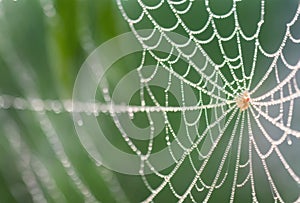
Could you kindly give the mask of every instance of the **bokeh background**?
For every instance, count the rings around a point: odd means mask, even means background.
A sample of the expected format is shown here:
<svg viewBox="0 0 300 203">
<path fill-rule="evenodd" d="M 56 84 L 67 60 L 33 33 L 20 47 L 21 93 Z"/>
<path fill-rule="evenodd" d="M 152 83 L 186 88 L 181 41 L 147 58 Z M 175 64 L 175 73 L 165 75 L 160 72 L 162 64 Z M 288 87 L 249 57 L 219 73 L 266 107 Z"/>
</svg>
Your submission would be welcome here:
<svg viewBox="0 0 300 203">
<path fill-rule="evenodd" d="M 110 0 L 3 0 L 0 3 L 0 94 L 26 98 L 39 98 L 44 101 L 51 100 L 63 101 L 72 97 L 73 85 L 80 67 L 91 52 L 100 45 L 113 37 L 130 30 L 119 10 L 115 1 Z M 138 202 L 144 199 L 149 194 L 140 177 L 115 173 L 95 164 L 81 144 L 75 130 L 71 114 L 60 109 L 44 113 L 30 110 L 17 110 L 18 106 L 6 109 L 5 103 L 1 103 L 0 114 L 0 202 L 52 202 L 83 202 L 90 199 L 90 193 L 100 202 Z M 298 0 L 286 2 L 275 1 L 272 5 L 268 6 L 268 19 L 277 19 L 267 25 L 262 32 L 262 41 L 271 50 L 276 48 L 283 33 L 280 29 L 296 10 Z M 108 75 L 108 80 L 113 87 L 120 78 L 130 70 L 138 66 L 140 58 L 138 53 L 118 62 Z M 111 119 L 106 115 L 99 115 L 99 120 L 108 134 L 119 134 Z M 251 26 L 255 24 L 249 16 L 260 4 L 254 3 L 245 8 L 241 16 L 251 32 Z M 133 0 L 124 1 L 128 12 L 134 14 L 137 9 Z M 157 202 L 172 202 L 174 196 L 166 191 Z M 214 45 L 204 47 L 213 59 L 220 57 L 214 50 Z M 111 138 L 114 143 L 126 151 L 126 143 L 119 138 Z M 156 15 L 167 24 L 168 18 L 163 10 Z M 246 201 L 251 201 L 251 195 L 246 192 L 237 198 Z M 299 187 L 285 188 L 294 194 L 299 192 Z M 140 126 L 147 126 L 138 117 L 135 122 Z M 260 69 L 255 80 L 259 80 L 265 69 Z M 290 56 L 295 61 L 298 55 L 292 50 Z M 157 95 L 163 99 L 163 90 L 157 89 Z M 219 1 L 215 9 L 227 6 Z M 297 151 L 293 151 L 291 160 L 295 160 Z M 191 21 L 197 22 L 197 17 L 190 15 Z M 178 182 L 186 180 L 184 173 Z M 220 194 L 220 199 L 214 197 L 214 201 L 223 201 Z M 171 122 L 178 122 L 175 114 Z M 289 184 L 282 180 L 282 188 Z M 269 61 L 262 61 L 258 64 L 269 64 Z M 271 201 L 271 196 L 267 196 L 265 202 Z M 259 196 L 264 197 L 263 187 Z M 227 25 L 225 23 L 223 27 L 226 32 Z M 300 168 L 299 164 L 295 164 L 296 169 Z M 213 177 L 213 173 L 208 176 Z"/>
</svg>

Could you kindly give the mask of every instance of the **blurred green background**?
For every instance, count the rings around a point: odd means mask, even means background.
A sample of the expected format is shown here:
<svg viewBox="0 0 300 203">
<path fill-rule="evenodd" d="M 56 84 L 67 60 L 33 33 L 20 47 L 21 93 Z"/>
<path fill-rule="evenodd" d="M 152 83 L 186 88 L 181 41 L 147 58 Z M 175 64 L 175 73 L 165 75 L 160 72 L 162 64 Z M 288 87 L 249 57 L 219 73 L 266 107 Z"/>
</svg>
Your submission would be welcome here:
<svg viewBox="0 0 300 203">
<path fill-rule="evenodd" d="M 97 46 L 120 33 L 128 31 L 126 23 L 122 18 L 115 2 L 110 0 L 78 0 L 62 1 L 36 0 L 8 1 L 0 2 L 0 93 L 24 98 L 31 97 L 56 100 L 71 99 L 73 86 L 78 70 L 86 58 Z M 115 175 L 101 167 L 96 167 L 82 147 L 76 134 L 70 114 L 66 113 L 57 114 L 53 112 L 41 116 L 47 118 L 54 128 L 57 136 L 63 145 L 59 148 L 55 142 L 51 143 L 45 134 L 46 130 L 41 128 L 39 113 L 30 110 L 20 111 L 11 109 L 7 110 L 0 109 L 0 124 L 0 202 L 43 202 L 39 197 L 32 194 L 39 194 L 36 188 L 41 189 L 48 202 L 84 202 L 83 190 L 76 181 L 78 177 L 84 182 L 87 190 L 91 191 L 97 200 L 103 202 L 128 202 L 120 187 Z M 62 147 L 72 163 L 76 171 L 76 178 L 71 178 L 73 172 L 68 170 L 68 163 L 64 167 L 59 158 Z M 31 179 L 37 181 L 32 184 Z"/>
<path fill-rule="evenodd" d="M 0 5 L 0 93 L 24 98 L 31 97 L 37 97 L 43 99 L 62 100 L 71 98 L 73 85 L 78 71 L 86 58 L 92 51 L 102 43 L 122 33 L 129 31 L 129 27 L 120 12 L 114 0 L 1 0 Z M 43 197 L 39 194 L 43 194 L 47 202 L 80 202 L 97 200 L 103 202 L 138 202 L 144 199 L 149 194 L 140 177 L 114 173 L 100 166 L 96 166 L 82 146 L 76 134 L 70 114 L 65 112 L 48 112 L 44 114 L 28 110 L 20 111 L 13 108 L 7 109 L 1 108 L 0 113 L 0 202 L 43 202 Z M 268 19 L 277 18 L 262 29 L 261 40 L 269 50 L 276 49 L 282 36 L 280 30 L 295 12 L 298 1 L 280 2 L 274 1 L 274 5 L 267 6 Z M 110 83 L 115 84 L 121 76 L 139 64 L 140 54 L 118 63 L 110 75 Z M 241 9 L 240 17 L 244 20 L 246 30 L 251 34 L 257 18 L 250 19 L 251 11 L 259 8 L 259 3 L 253 2 Z M 100 114 L 99 120 L 105 124 L 106 131 L 112 133 L 118 133 L 111 120 Z M 213 43 L 204 47 L 208 54 L 216 61 L 222 56 L 214 51 L 217 45 Z M 140 12 L 136 5 L 135 1 L 124 1 L 127 12 L 133 15 Z M 174 202 L 174 195 L 167 191 L 159 197 L 158 202 Z M 167 25 L 169 19 L 163 9 L 154 15 Z M 239 195 L 238 200 L 251 201 L 249 190 Z M 265 69 L 261 68 L 256 75 L 255 81 L 259 81 L 263 74 Z M 271 201 L 271 196 L 263 197 L 265 192 L 262 187 L 259 196 L 265 198 L 265 202 Z M 190 22 L 198 23 L 197 15 L 189 15 Z M 215 5 L 216 10 L 221 9 L 226 5 L 219 1 Z M 262 66 L 270 63 L 265 59 L 259 59 L 258 63 Z M 300 188 L 285 188 L 296 195 Z M 218 197 L 213 197 L 215 202 L 222 201 L 223 194 Z M 225 33 L 228 24 L 224 23 L 220 26 Z M 127 144 L 121 140 L 116 141 L 120 146 Z M 184 174 L 178 179 L 178 183 L 185 180 Z M 146 22 L 139 28 L 148 28 Z M 226 196 L 230 185 L 223 192 Z M 65 161 L 65 154 L 71 162 Z M 158 89 L 158 94 L 163 95 L 162 91 Z M 90 192 L 96 199 L 89 197 Z M 244 63 L 251 63 L 251 58 Z M 288 184 L 283 182 L 282 188 Z M 297 60 L 296 54 L 292 60 Z M 208 174 L 210 178 L 215 174 Z M 231 50 L 232 54 L 237 50 Z M 171 122 L 177 122 L 176 118 Z M 125 66 L 129 63 L 130 67 Z"/>
</svg>

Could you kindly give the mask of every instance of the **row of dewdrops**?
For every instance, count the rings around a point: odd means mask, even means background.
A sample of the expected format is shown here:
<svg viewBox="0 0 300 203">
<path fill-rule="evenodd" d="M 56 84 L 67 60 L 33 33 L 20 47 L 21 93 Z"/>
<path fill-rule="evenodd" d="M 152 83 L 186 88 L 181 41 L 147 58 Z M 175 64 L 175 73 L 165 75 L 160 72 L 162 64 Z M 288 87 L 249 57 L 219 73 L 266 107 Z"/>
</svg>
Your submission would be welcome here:
<svg viewBox="0 0 300 203">
<path fill-rule="evenodd" d="M 94 114 L 98 113 L 97 108 L 96 109 L 94 105 L 85 104 L 83 108 L 82 109 L 78 108 L 74 109 L 73 106 L 72 100 L 61 100 L 63 101 L 55 100 L 44 100 L 37 98 L 31 98 L 27 99 L 19 97 L 16 97 L 8 95 L 0 95 L 0 109 L 6 109 L 27 110 L 34 111 L 38 112 L 49 111 L 56 113 L 68 112 L 70 113 L 75 112 L 79 112 L 94 113 Z M 81 105 L 77 105 L 75 106 L 79 106 Z"/>
<path fill-rule="evenodd" d="M 86 113 L 87 115 L 91 115 L 98 116 L 100 112 L 106 113 L 113 109 L 111 105 L 105 105 L 98 103 L 90 103 L 74 102 L 71 100 L 65 100 L 61 101 L 57 100 L 44 100 L 36 98 L 26 99 L 20 97 L 16 97 L 8 95 L 0 95 L 0 109 L 9 109 L 24 110 L 28 110 L 38 112 L 43 112 L 47 111 L 57 113 L 57 114 L 62 113 L 74 113 L 79 112 Z M 133 118 L 133 113 L 143 110 L 141 107 L 119 106 L 119 108 L 114 109 L 114 112 L 127 112 L 130 118 Z M 144 111 L 149 111 L 151 112 L 159 110 L 157 108 L 145 107 Z M 292 141 L 290 137 L 287 137 L 287 141 L 288 145 L 292 145 Z M 78 121 L 78 125 L 82 125 L 82 120 Z"/>
<path fill-rule="evenodd" d="M 140 112 L 152 112 L 163 111 L 167 109 L 162 109 L 154 107 L 139 106 L 117 105 L 107 104 L 92 102 L 84 102 L 74 101 L 70 99 L 64 100 L 43 100 L 39 98 L 30 98 L 24 99 L 26 98 L 17 97 L 9 95 L 0 95 L 0 109 L 9 109 L 24 110 L 28 110 L 38 112 L 43 112 L 47 111 L 57 113 L 57 114 L 62 113 L 86 113 L 87 115 L 91 115 L 98 116 L 100 112 L 103 113 L 113 112 L 116 113 L 128 113 L 130 117 L 133 117 L 133 113 Z M 180 108 L 173 107 L 174 112 Z M 169 107 L 170 110 L 172 107 Z"/>
<path fill-rule="evenodd" d="M 84 103 L 76 102 L 76 104 L 71 100 L 61 100 L 63 101 L 55 100 L 44 100 L 37 98 L 30 98 L 26 99 L 24 98 L 7 95 L 0 95 L 0 109 L 9 109 L 24 110 L 28 110 L 38 112 L 50 111 L 51 112 L 57 113 L 70 112 L 68 113 L 77 112 L 83 112 L 89 114 L 94 114 L 96 117 L 100 111 L 100 109 L 105 112 L 105 107 L 104 110 L 103 110 L 103 106 L 99 104 L 95 103 Z"/>
<path fill-rule="evenodd" d="M 25 98 L 8 95 L 2 94 L 4 95 L 0 95 L 0 109 L 32 110 L 30 111 L 42 112 L 47 111 L 57 113 L 62 113 L 66 112 L 71 113 L 86 113 L 87 115 L 91 115 L 98 116 L 100 112 L 103 113 L 126 113 L 131 114 L 139 112 L 167 112 L 190 111 L 218 107 L 218 106 L 229 105 L 235 102 L 233 101 L 227 101 L 227 103 L 217 104 L 211 104 L 200 106 L 188 106 L 180 107 L 182 106 L 175 107 L 167 106 L 169 107 L 159 106 L 161 107 L 153 106 L 145 106 L 145 104 L 140 106 L 120 105 L 114 104 L 109 102 L 105 104 L 96 102 L 85 102 L 75 101 L 70 99 L 64 100 L 43 100 L 39 98 Z"/>
</svg>

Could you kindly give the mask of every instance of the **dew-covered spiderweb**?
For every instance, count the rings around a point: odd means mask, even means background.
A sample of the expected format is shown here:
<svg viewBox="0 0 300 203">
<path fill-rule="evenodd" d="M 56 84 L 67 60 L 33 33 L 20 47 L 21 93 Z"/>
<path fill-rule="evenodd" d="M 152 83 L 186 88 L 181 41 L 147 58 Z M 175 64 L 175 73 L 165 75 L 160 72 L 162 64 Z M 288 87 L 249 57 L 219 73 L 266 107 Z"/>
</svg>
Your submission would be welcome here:
<svg viewBox="0 0 300 203">
<path fill-rule="evenodd" d="M 150 194 L 145 199 L 145 203 L 160 200 L 160 195 L 168 192 L 174 195 L 172 201 L 185 202 L 232 201 L 236 200 L 286 202 L 296 201 L 299 194 L 299 165 L 296 158 L 296 150 L 300 133 L 297 122 L 299 118 L 299 70 L 300 66 L 299 55 L 300 6 L 298 1 L 276 3 L 283 4 L 276 8 L 269 1 L 190 1 L 186 0 L 174 1 L 159 0 L 150 2 L 139 0 L 132 2 L 117 0 L 122 14 L 144 49 L 143 57 L 140 68 L 141 85 L 150 96 L 152 101 L 164 115 L 166 145 L 169 146 L 171 138 L 182 150 L 181 154 L 174 154 L 171 146 L 169 150 L 175 164 L 167 170 L 160 172 L 143 155 L 140 174 Z M 157 103 L 147 83 L 161 74 L 157 69 L 168 72 L 169 76 L 165 91 L 165 104 Z M 179 111 L 182 115 L 184 130 L 187 140 L 179 138 L 169 117 L 170 113 Z M 172 85 L 180 82 L 181 99 L 178 109 L 168 104 L 170 100 L 168 92 Z M 143 74 L 144 66 L 148 58 L 154 59 L 159 67 L 153 71 L 151 75 Z M 198 99 L 193 101 L 185 95 L 184 84 L 198 92 Z M 143 174 L 144 167 L 149 167 L 160 181 L 153 183 L 148 176 Z M 178 41 L 170 36 L 171 31 L 185 36 L 186 40 Z M 161 46 L 168 47 L 170 54 L 163 54 L 154 50 Z M 246 107 L 240 109 L 236 102 L 243 99 Z M 139 34 L 139 29 L 153 29 L 147 34 Z M 185 115 L 190 111 L 197 111 L 196 115 Z M 152 142 L 150 142 L 147 154 L 152 151 Z M 283 179 L 289 180 L 287 184 L 280 185 Z M 144 97 L 141 97 L 141 106 L 145 105 Z M 245 93 L 248 98 L 242 98 Z M 180 174 L 186 178 L 180 179 Z M 211 142 L 206 141 L 208 136 Z M 271 24 L 277 24 L 272 28 Z"/>
<path fill-rule="evenodd" d="M 300 6 L 299 1 L 271 1 L 257 0 L 253 1 L 239 0 L 230 1 L 186 0 L 157 0 L 153 1 L 133 0 L 117 0 L 117 6 L 142 48 L 139 54 L 137 67 L 134 71 L 138 77 L 138 81 L 131 81 L 137 90 L 128 104 L 114 100 L 113 92 L 122 101 L 122 93 L 127 94 L 125 85 L 123 92 L 114 90 L 108 77 L 100 86 L 98 90 L 99 103 L 82 103 L 70 100 L 42 100 L 35 87 L 33 76 L 21 67 L 31 68 L 20 62 L 9 42 L 5 41 L 6 49 L 11 48 L 9 56 L 2 52 L 6 63 L 10 64 L 12 74 L 16 75 L 19 86 L 23 88 L 23 97 L 0 95 L 1 122 L 5 127 L 1 130 L 6 136 L 7 142 L 18 158 L 18 170 L 34 202 L 46 202 L 49 195 L 54 202 L 65 202 L 66 198 L 47 165 L 34 154 L 23 139 L 17 121 L 8 117 L 6 111 L 24 111 L 40 123 L 39 127 L 75 189 L 86 202 L 98 201 L 97 190 L 82 177 L 66 152 L 64 143 L 59 136 L 59 123 L 51 113 L 64 117 L 68 116 L 72 113 L 83 113 L 82 117 L 97 117 L 100 126 L 107 123 L 101 119 L 110 120 L 114 125 L 113 137 L 123 150 L 136 156 L 138 160 L 138 176 L 132 181 L 127 177 L 119 182 L 128 182 L 123 191 L 114 175 L 105 169 L 99 171 L 98 178 L 109 176 L 107 183 L 119 202 L 127 202 L 124 192 L 129 191 L 129 184 L 137 183 L 138 187 L 134 188 L 141 198 L 133 201 L 159 202 L 300 202 L 300 163 L 298 159 L 300 130 Z M 102 163 L 98 159 L 97 150 L 92 149 L 97 141 L 97 134 L 90 133 L 87 140 L 81 138 L 82 145 L 99 167 Z M 79 117 L 75 117 L 75 124 L 79 128 L 88 125 Z M 164 156 L 161 163 L 151 155 L 162 151 Z M 20 120 L 27 120 L 28 116 L 22 115 Z M 137 129 L 138 133 L 134 137 L 132 129 Z M 139 127 L 131 129 L 132 124 Z"/>
</svg>

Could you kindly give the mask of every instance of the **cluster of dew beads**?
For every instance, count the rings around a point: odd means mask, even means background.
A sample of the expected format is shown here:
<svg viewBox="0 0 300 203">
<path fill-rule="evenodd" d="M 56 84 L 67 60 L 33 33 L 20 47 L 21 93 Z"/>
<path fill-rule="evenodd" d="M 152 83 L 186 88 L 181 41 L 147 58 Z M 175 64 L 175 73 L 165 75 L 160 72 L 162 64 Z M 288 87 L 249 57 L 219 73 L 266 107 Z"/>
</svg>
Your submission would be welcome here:
<svg viewBox="0 0 300 203">
<path fill-rule="evenodd" d="M 245 91 L 243 92 L 236 97 L 236 104 L 238 108 L 240 108 L 241 111 L 247 110 L 250 104 L 250 99 L 249 92 L 247 91 Z"/>
</svg>

